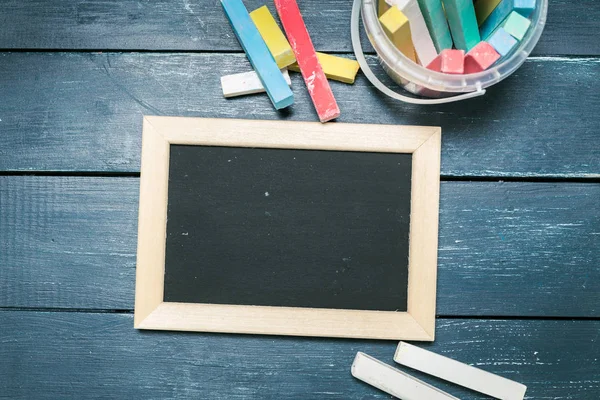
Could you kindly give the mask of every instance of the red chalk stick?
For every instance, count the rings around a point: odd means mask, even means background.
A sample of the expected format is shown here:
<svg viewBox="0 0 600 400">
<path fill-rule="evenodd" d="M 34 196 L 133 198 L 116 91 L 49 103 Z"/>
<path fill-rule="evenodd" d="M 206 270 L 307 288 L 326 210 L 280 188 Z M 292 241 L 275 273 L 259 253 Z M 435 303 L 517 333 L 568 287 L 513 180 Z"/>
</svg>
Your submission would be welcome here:
<svg viewBox="0 0 600 400">
<path fill-rule="evenodd" d="M 439 72 L 451 74 L 462 74 L 464 71 L 464 63 L 465 53 L 463 50 L 459 50 L 445 49 L 427 66 L 428 69 Z"/>
<path fill-rule="evenodd" d="M 464 73 L 467 74 L 479 72 L 486 70 L 498 60 L 501 56 L 489 43 L 482 41 L 470 50 L 465 57 L 464 66 Z"/>
<path fill-rule="evenodd" d="M 275 0 L 275 5 L 281 21 L 293 51 L 318 115 L 321 122 L 325 122 L 337 118 L 340 114 L 339 108 L 337 104 L 325 75 L 319 62 L 312 42 L 306 28 L 296 0 Z"/>
</svg>

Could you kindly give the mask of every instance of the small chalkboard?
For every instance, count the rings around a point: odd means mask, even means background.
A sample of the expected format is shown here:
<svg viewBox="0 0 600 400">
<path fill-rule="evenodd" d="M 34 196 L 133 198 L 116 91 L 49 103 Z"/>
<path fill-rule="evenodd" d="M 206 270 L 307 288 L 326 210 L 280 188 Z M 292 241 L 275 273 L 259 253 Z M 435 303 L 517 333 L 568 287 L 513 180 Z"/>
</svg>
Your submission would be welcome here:
<svg viewBox="0 0 600 400">
<path fill-rule="evenodd" d="M 437 228 L 439 193 L 440 128 L 208 119 L 145 117 L 143 137 L 135 317 L 136 328 L 320 336 L 433 340 L 435 320 L 435 288 L 437 261 Z"/>
</svg>

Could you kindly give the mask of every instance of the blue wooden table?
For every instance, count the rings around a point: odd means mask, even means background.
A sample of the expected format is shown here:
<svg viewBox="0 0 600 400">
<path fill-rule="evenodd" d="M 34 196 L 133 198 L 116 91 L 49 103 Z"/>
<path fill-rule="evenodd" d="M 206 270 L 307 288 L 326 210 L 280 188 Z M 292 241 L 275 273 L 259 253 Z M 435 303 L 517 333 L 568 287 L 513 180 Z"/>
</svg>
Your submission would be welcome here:
<svg viewBox="0 0 600 400">
<path fill-rule="evenodd" d="M 355 399 L 389 397 L 353 379 L 348 369 L 357 350 L 391 363 L 396 342 L 134 331 L 133 306 L 142 114 L 299 120 L 317 119 L 299 74 L 292 77 L 296 103 L 290 111 L 275 112 L 266 95 L 227 100 L 221 97 L 219 76 L 250 69 L 217 1 L 189 0 L 85 0 L 0 1 L 0 399 L 167 398 L 237 399 L 242 398 Z M 600 40 L 600 4 L 595 0 L 551 0 L 548 26 L 532 57 L 512 77 L 489 90 L 484 98 L 451 105 L 421 108 L 382 98 L 360 74 L 354 86 L 332 83 L 345 122 L 436 125 L 443 127 L 437 331 L 435 343 L 422 346 L 527 384 L 527 398 L 600 399 Z M 350 1 L 306 0 L 299 2 L 318 51 L 350 55 L 349 25 Z M 480 395 L 428 379 L 461 398 L 480 399 Z M 259 0 L 245 0 L 249 10 L 262 5 Z"/>
</svg>

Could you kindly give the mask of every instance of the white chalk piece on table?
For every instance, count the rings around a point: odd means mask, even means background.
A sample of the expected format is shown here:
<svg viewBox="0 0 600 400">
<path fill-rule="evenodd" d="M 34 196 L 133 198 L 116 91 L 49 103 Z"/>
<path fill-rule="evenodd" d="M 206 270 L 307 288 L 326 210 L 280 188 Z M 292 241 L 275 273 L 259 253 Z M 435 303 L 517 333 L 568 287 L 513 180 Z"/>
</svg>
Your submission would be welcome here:
<svg viewBox="0 0 600 400">
<path fill-rule="evenodd" d="M 265 89 L 260 79 L 254 70 L 247 72 L 223 76 L 221 78 L 221 84 L 224 97 L 227 98 L 258 93 L 264 93 Z M 287 69 L 281 69 L 282 73 L 287 84 L 291 87 L 291 81 Z"/>
<path fill-rule="evenodd" d="M 318 115 L 321 122 L 326 122 L 336 118 L 340 115 L 340 111 L 329 84 L 317 57 L 313 44 L 308 33 L 298 6 L 295 0 L 275 0 L 275 5 L 282 24 L 295 56 L 302 75 Z"/>
<path fill-rule="evenodd" d="M 392 0 L 394 5 L 400 9 L 408 19 L 411 31 L 412 41 L 420 63 L 424 66 L 428 65 L 437 57 L 438 53 L 435 46 L 426 24 L 425 20 L 418 3 L 417 0 Z"/>
<path fill-rule="evenodd" d="M 281 109 L 291 105 L 294 101 L 293 94 L 271 54 L 269 50 L 241 0 L 221 0 L 222 5 L 236 35 L 249 60 L 260 79 L 268 95 L 276 109 Z"/>
<path fill-rule="evenodd" d="M 354 377 L 391 395 L 404 400 L 459 400 L 449 394 L 415 378 L 362 352 L 358 352 L 352 365 L 351 372 Z"/>
<path fill-rule="evenodd" d="M 481 25 L 479 28 L 481 40 L 488 41 L 488 39 L 497 29 L 501 25 L 514 9 L 514 0 L 502 0 L 494 9 Z"/>
<path fill-rule="evenodd" d="M 477 368 L 468 365 L 449 358 L 420 348 L 400 341 L 393 359 L 400 364 L 453 383 L 487 395 L 498 399 L 509 400 L 523 400 L 527 387 L 522 384 Z"/>
</svg>

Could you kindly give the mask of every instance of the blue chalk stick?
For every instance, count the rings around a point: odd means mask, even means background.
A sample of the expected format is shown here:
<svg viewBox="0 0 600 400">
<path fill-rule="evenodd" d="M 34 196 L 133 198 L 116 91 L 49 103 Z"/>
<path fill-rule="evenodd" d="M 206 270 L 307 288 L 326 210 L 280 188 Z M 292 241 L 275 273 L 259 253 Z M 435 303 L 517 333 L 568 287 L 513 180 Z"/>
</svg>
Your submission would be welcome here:
<svg viewBox="0 0 600 400">
<path fill-rule="evenodd" d="M 237 37 L 249 60 L 264 86 L 269 97 L 276 109 L 281 109 L 291 105 L 294 101 L 293 94 L 258 30 L 252 20 L 242 1 L 243 0 L 221 0 L 221 3 L 228 18 Z"/>
<path fill-rule="evenodd" d="M 502 56 L 505 56 L 514 48 L 518 41 L 501 27 L 488 39 L 488 43 Z"/>
<path fill-rule="evenodd" d="M 514 11 L 518 12 L 520 14 L 525 17 L 529 17 L 533 12 L 535 9 L 536 4 L 536 0 L 514 0 Z"/>
<path fill-rule="evenodd" d="M 502 0 L 483 23 L 480 27 L 480 35 L 482 40 L 486 41 L 510 14 L 514 8 L 514 0 Z"/>
<path fill-rule="evenodd" d="M 481 41 L 476 15 L 472 0 L 443 0 L 443 3 L 455 48 L 467 52 Z"/>
</svg>

